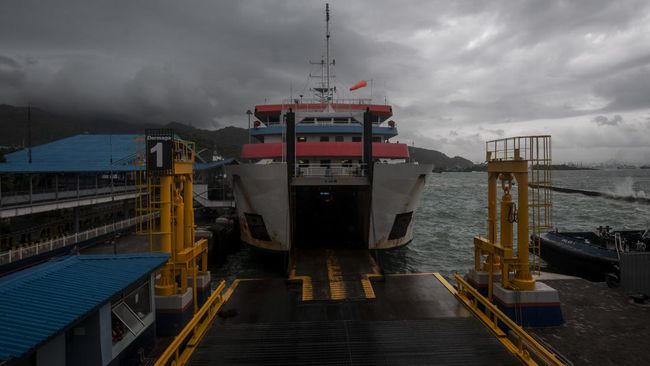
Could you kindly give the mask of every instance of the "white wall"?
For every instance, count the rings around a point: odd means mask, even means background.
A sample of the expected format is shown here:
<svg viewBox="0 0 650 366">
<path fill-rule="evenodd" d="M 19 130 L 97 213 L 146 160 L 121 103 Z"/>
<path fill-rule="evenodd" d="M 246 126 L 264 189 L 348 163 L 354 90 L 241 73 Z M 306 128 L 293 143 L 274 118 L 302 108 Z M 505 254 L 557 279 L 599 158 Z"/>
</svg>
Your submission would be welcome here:
<svg viewBox="0 0 650 366">
<path fill-rule="evenodd" d="M 36 355 L 36 366 L 66 366 L 66 351 L 65 332 L 62 332 L 56 337 L 48 342 L 44 345 L 38 348 Z"/>
</svg>

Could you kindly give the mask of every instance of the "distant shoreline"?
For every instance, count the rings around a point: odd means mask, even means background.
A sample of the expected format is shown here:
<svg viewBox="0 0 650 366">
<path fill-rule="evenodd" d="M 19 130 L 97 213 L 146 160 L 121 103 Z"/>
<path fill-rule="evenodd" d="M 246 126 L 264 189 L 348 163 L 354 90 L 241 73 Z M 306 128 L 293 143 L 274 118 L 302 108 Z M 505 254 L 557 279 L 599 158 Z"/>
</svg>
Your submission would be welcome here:
<svg viewBox="0 0 650 366">
<path fill-rule="evenodd" d="M 433 173 L 452 172 L 478 172 L 487 171 L 487 164 L 477 164 L 470 167 L 462 168 L 433 169 Z M 558 164 L 556 165 L 551 165 L 551 170 L 560 171 L 587 171 L 598 170 L 600 169 L 588 167 L 579 167 L 563 164 Z"/>
<path fill-rule="evenodd" d="M 596 168 L 584 167 L 580 167 L 572 166 L 564 164 L 558 164 L 556 165 L 551 165 L 551 170 L 568 170 L 566 171 L 573 170 L 600 170 Z"/>
</svg>

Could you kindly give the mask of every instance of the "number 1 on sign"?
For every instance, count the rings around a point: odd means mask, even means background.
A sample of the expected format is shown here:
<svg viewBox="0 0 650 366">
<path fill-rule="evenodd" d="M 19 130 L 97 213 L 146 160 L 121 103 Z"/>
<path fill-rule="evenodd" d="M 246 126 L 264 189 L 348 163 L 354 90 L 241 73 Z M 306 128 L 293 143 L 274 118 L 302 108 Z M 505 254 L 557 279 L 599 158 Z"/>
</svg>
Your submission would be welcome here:
<svg viewBox="0 0 650 366">
<path fill-rule="evenodd" d="M 161 168 L 163 167 L 163 143 L 161 142 L 157 142 L 150 150 L 151 153 L 155 153 L 156 155 L 156 167 Z"/>
</svg>

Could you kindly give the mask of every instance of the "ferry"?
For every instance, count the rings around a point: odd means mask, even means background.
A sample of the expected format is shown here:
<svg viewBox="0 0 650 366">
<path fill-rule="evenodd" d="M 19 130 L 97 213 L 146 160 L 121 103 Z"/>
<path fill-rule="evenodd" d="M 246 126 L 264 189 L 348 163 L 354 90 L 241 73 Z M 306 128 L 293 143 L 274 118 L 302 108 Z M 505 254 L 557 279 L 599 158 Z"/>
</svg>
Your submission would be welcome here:
<svg viewBox="0 0 650 366">
<path fill-rule="evenodd" d="M 313 98 L 291 98 L 279 104 L 258 104 L 249 115 L 254 115 L 254 124 L 249 128 L 250 142 L 243 146 L 241 156 L 244 163 L 227 167 L 227 172 L 232 178 L 237 213 L 240 223 L 242 241 L 255 247 L 276 252 L 288 252 L 295 247 L 327 247 L 335 245 L 359 249 L 392 249 L 407 244 L 413 239 L 414 215 L 428 175 L 432 172 L 432 166 L 411 161 L 407 144 L 392 141 L 398 134 L 391 104 L 375 104 L 369 98 L 337 99 L 332 72 L 335 60 L 330 60 L 329 45 L 329 9 L 326 9 L 325 55 L 313 65 L 321 65 L 318 86 L 312 88 Z M 364 80 L 349 88 L 353 91 L 368 84 Z"/>
</svg>

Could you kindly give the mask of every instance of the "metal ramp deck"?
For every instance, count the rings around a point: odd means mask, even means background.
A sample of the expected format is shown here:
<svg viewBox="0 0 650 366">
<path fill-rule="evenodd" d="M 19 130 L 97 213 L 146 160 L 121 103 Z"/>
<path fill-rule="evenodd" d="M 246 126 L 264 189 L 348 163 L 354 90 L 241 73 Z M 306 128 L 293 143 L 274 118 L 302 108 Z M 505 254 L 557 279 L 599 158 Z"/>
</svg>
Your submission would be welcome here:
<svg viewBox="0 0 650 366">
<path fill-rule="evenodd" d="M 373 267 L 372 261 L 352 260 L 364 254 L 327 252 L 322 256 L 307 254 L 306 260 L 310 262 L 310 274 L 302 273 L 301 261 L 297 261 L 293 275 L 301 280 L 267 279 L 238 280 L 233 283 L 234 290 L 221 308 L 221 314 L 194 349 L 189 364 L 299 365 L 309 364 L 328 365 L 415 365 L 419 364 L 514 365 L 520 363 L 453 295 L 435 274 L 414 274 L 378 276 L 375 272 L 363 273 Z M 351 281 L 342 285 L 345 297 L 334 300 L 330 299 L 341 295 L 322 286 L 326 283 L 340 280 Z M 370 281 L 373 296 L 369 297 L 363 286 L 351 285 L 364 279 Z M 313 299 L 305 300 L 304 291 L 310 288 L 303 285 L 308 279 L 312 280 Z M 349 280 L 346 276 L 354 271 L 354 262 L 359 263 L 356 280 Z"/>
</svg>

